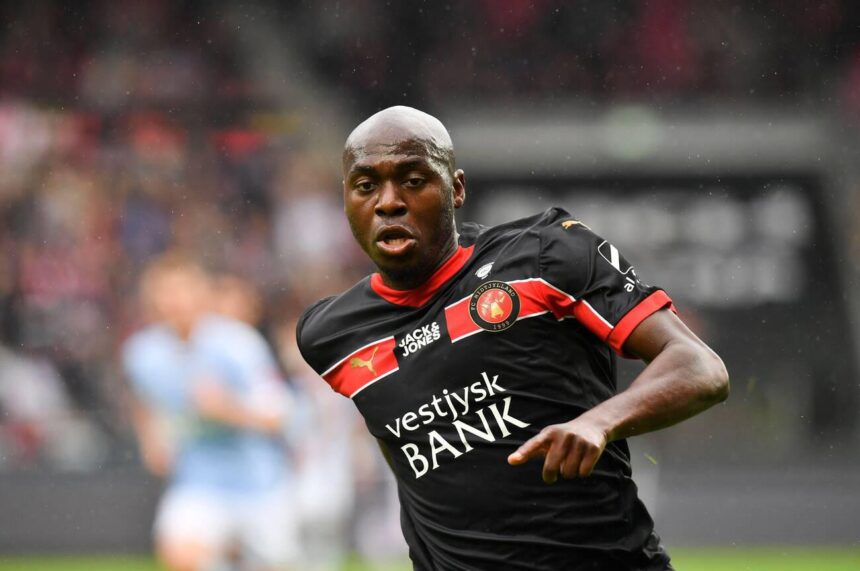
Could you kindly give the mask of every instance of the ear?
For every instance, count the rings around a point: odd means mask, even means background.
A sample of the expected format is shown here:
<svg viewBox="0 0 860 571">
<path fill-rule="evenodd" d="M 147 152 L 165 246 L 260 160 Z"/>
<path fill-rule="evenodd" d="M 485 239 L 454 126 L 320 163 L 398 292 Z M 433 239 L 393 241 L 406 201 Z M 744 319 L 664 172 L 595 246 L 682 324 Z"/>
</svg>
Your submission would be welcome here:
<svg viewBox="0 0 860 571">
<path fill-rule="evenodd" d="M 459 208 L 463 206 L 466 197 L 465 180 L 465 175 L 463 169 L 459 169 L 454 173 L 453 182 L 453 203 L 455 208 Z"/>
</svg>

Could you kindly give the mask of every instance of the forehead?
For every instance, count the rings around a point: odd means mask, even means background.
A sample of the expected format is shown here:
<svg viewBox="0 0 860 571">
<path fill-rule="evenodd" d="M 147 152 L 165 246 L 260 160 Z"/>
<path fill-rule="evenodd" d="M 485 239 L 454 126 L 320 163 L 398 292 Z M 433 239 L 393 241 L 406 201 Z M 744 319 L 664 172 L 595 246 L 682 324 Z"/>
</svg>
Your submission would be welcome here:
<svg viewBox="0 0 860 571">
<path fill-rule="evenodd" d="M 204 274 L 195 268 L 183 268 L 155 268 L 145 275 L 143 280 L 145 284 L 158 289 L 172 288 L 181 282 L 183 286 L 202 284 L 206 283 L 206 278 Z"/>
<path fill-rule="evenodd" d="M 343 168 L 345 174 L 358 170 L 373 169 L 382 167 L 417 166 L 428 166 L 435 169 L 444 170 L 446 161 L 444 151 L 431 141 L 415 138 L 393 142 L 373 140 L 359 143 L 345 149 L 343 160 Z"/>
</svg>

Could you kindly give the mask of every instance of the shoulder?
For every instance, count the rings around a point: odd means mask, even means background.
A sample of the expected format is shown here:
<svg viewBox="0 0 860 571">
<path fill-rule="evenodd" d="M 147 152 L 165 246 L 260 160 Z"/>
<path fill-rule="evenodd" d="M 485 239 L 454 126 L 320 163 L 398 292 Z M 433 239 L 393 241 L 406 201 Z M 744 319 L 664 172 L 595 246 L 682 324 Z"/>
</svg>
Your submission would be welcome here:
<svg viewBox="0 0 860 571">
<path fill-rule="evenodd" d="M 574 215 L 561 208 L 552 208 L 545 212 L 538 229 L 542 262 L 546 259 L 561 259 L 570 262 L 581 261 L 591 256 L 604 240 L 592 231 L 585 221 L 581 220 Z"/>
<path fill-rule="evenodd" d="M 552 207 L 542 212 L 493 226 L 489 227 L 470 222 L 462 223 L 461 228 L 461 243 L 468 245 L 475 243 L 495 242 L 528 237 L 538 238 L 540 234 L 556 226 L 561 227 L 562 222 L 574 219 L 567 211 L 558 207 Z"/>
<path fill-rule="evenodd" d="M 303 313 L 297 324 L 297 331 L 301 341 L 301 337 L 313 337 L 326 334 L 332 329 L 338 330 L 345 321 L 352 319 L 353 314 L 360 312 L 366 307 L 371 299 L 368 295 L 370 288 L 369 284 L 370 278 L 366 277 L 339 295 L 327 297 L 316 302 L 309 306 Z"/>
<path fill-rule="evenodd" d="M 585 221 L 581 220 L 566 210 L 558 207 L 554 207 L 546 211 L 537 226 L 542 242 L 551 242 L 561 240 L 568 243 L 589 242 L 593 240 L 594 234 Z"/>
<path fill-rule="evenodd" d="M 464 225 L 468 232 L 467 236 L 479 249 L 494 250 L 499 255 L 507 256 L 521 264 L 535 263 L 543 266 L 546 258 L 567 259 L 571 257 L 580 258 L 595 248 L 596 237 L 586 224 L 561 207 L 551 207 L 544 211 L 533 215 L 490 227 L 480 227 L 476 225 Z"/>
<path fill-rule="evenodd" d="M 296 340 L 300 351 L 307 361 L 306 350 L 313 346 L 318 339 L 325 334 L 327 327 L 325 316 L 327 312 L 336 301 L 336 296 L 331 296 L 317 301 L 305 309 L 298 321 L 296 327 Z"/>
<path fill-rule="evenodd" d="M 161 350 L 170 342 L 170 335 L 164 326 L 158 325 L 149 325 L 133 334 L 124 341 L 122 345 L 122 357 L 126 364 L 138 359 L 146 359 L 154 352 Z"/>
<path fill-rule="evenodd" d="M 255 352 L 268 352 L 268 345 L 260 332 L 253 327 L 241 321 L 229 317 L 213 314 L 209 314 L 203 318 L 200 331 L 199 342 L 206 348 L 217 351 L 230 353 Z"/>
<path fill-rule="evenodd" d="M 133 385 L 145 385 L 153 380 L 155 372 L 164 366 L 170 366 L 173 359 L 172 347 L 175 340 L 170 331 L 165 326 L 156 324 L 146 327 L 136 332 L 125 341 L 121 348 L 121 364 L 126 375 Z"/>
<path fill-rule="evenodd" d="M 304 312 L 297 323 L 296 336 L 298 346 L 304 358 L 312 367 L 319 370 L 330 357 L 329 353 L 336 351 L 339 344 L 352 333 L 366 329 L 368 324 L 379 320 L 384 313 L 391 310 L 388 304 L 372 293 L 369 277 L 365 277 L 348 290 L 338 295 L 322 299 L 309 306 Z"/>
</svg>

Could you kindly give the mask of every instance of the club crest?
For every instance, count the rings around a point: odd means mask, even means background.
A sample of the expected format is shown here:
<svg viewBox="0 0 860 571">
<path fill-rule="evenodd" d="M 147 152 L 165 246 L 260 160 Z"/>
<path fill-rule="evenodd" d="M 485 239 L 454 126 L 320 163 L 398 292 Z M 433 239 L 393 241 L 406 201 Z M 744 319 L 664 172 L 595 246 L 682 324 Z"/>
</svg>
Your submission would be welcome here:
<svg viewBox="0 0 860 571">
<path fill-rule="evenodd" d="M 493 332 L 499 332 L 507 329 L 514 324 L 519 315 L 520 305 L 519 294 L 508 284 L 501 281 L 489 281 L 479 286 L 472 295 L 469 304 L 469 311 L 472 321 L 482 329 Z"/>
</svg>

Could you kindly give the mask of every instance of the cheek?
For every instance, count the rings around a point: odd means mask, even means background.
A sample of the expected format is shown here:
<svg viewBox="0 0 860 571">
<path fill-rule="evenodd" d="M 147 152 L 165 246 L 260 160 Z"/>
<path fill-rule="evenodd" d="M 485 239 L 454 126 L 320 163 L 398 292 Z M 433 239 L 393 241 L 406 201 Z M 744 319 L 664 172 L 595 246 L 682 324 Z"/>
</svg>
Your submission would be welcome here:
<svg viewBox="0 0 860 571">
<path fill-rule="evenodd" d="M 445 228 L 449 223 L 449 213 L 453 211 L 450 202 L 443 193 L 445 191 L 437 191 L 434 195 L 424 200 L 419 204 L 415 205 L 414 212 L 418 213 L 421 219 L 427 221 L 427 226 L 434 228 Z"/>
<path fill-rule="evenodd" d="M 344 212 L 348 222 L 351 232 L 358 243 L 364 248 L 365 244 L 365 238 L 368 234 L 370 230 L 370 223 L 372 220 L 372 209 L 370 218 L 368 218 L 365 205 L 352 202 L 345 202 Z"/>
</svg>

